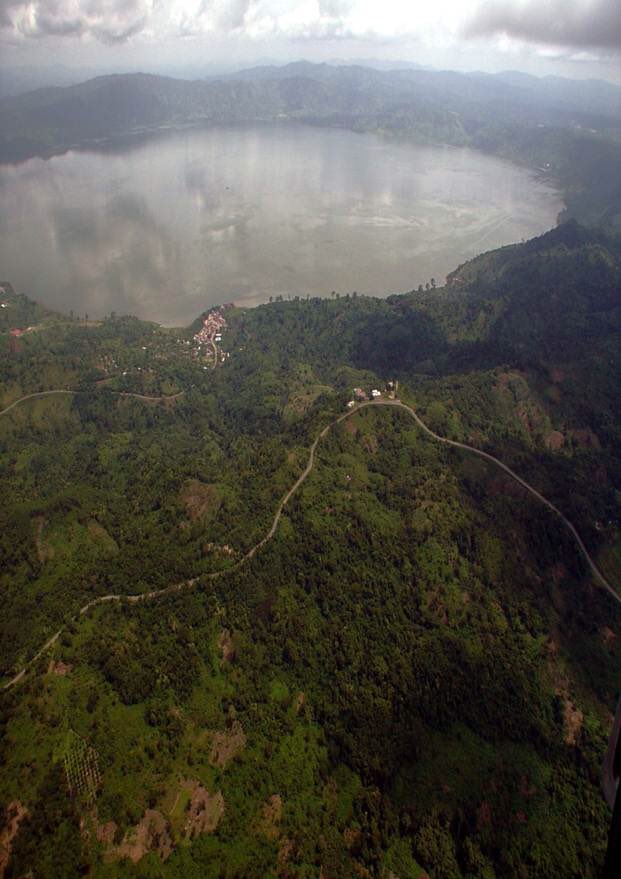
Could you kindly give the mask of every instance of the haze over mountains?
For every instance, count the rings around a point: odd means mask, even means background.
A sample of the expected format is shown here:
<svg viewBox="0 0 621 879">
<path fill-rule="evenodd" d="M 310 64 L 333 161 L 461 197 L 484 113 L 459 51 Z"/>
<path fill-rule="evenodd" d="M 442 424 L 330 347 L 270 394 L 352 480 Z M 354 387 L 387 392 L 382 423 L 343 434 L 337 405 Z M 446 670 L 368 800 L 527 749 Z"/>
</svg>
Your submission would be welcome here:
<svg viewBox="0 0 621 879">
<path fill-rule="evenodd" d="M 184 63 L 152 65 L 143 68 L 136 66 L 113 69 L 80 66 L 78 67 L 59 64 L 46 64 L 33 67 L 24 65 L 16 66 L 0 66 L 0 98 L 14 96 L 40 88 L 74 85 L 96 77 L 120 73 L 147 72 L 156 75 L 188 80 L 216 78 L 257 67 L 279 67 L 286 63 L 267 58 L 260 58 L 250 63 L 230 62 L 210 63 Z M 354 65 L 384 70 L 411 69 L 424 69 L 426 66 L 410 61 L 390 60 L 370 58 L 349 59 L 334 58 L 327 62 L 333 66 L 349 66 Z"/>
<path fill-rule="evenodd" d="M 279 67 L 260 67 L 217 78 L 189 81 L 144 74 L 105 75 L 73 86 L 42 89 L 0 100 L 0 116 L 4 120 L 0 137 L 0 160 L 15 161 L 62 152 L 73 146 L 91 146 L 106 139 L 138 135 L 170 126 L 284 120 L 388 133 L 420 142 L 470 146 L 516 160 L 549 173 L 564 191 L 569 215 L 585 222 L 615 222 L 621 203 L 621 160 L 617 146 L 621 125 L 621 88 L 601 81 L 574 82 L 552 77 L 541 80 L 525 74 L 467 74 L 406 69 L 386 71 L 368 68 L 300 62 Z"/>
<path fill-rule="evenodd" d="M 602 130 L 621 129 L 621 88 L 602 81 L 571 81 L 553 77 L 542 79 L 514 72 L 492 75 L 404 69 L 385 71 L 355 65 L 337 66 L 299 62 L 287 65 L 258 67 L 219 77 L 190 81 L 145 74 L 106 75 L 73 86 L 50 88 L 4 99 L 0 104 L 4 124 L 2 138 L 4 151 L 22 157 L 28 153 L 28 139 L 19 146 L 20 133 L 30 139 L 30 148 L 61 148 L 65 138 L 105 137 L 151 126 L 201 121 L 210 122 L 267 119 L 285 116 L 310 121 L 321 120 L 338 124 L 383 126 L 396 131 L 413 131 L 421 136 L 440 136 L 464 143 L 493 119 L 498 123 L 561 126 Z"/>
</svg>

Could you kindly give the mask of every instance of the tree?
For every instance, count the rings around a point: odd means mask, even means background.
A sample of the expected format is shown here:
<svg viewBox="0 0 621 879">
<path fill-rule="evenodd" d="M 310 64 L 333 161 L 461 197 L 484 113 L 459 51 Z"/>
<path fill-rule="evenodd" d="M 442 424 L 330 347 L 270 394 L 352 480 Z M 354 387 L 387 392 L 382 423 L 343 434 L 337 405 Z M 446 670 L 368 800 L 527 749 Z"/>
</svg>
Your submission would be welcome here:
<svg viewBox="0 0 621 879">
<path fill-rule="evenodd" d="M 429 818 L 416 834 L 414 840 L 414 848 L 418 858 L 424 866 L 433 871 L 433 876 L 437 879 L 459 879 L 461 874 L 456 857 L 453 839 L 447 829 L 441 826 L 440 821 L 436 818 Z"/>
</svg>

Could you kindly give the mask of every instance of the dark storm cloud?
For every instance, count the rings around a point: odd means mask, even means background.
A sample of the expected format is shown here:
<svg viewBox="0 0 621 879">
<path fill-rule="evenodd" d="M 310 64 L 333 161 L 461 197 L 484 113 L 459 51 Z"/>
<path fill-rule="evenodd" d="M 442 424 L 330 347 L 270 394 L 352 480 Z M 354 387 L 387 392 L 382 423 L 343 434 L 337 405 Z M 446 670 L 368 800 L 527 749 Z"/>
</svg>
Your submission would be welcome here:
<svg viewBox="0 0 621 879">
<path fill-rule="evenodd" d="M 464 29 L 466 37 L 502 34 L 529 42 L 583 49 L 621 50 L 621 0 L 527 0 L 523 2 L 516 0 L 491 0 L 482 5 Z"/>
</svg>

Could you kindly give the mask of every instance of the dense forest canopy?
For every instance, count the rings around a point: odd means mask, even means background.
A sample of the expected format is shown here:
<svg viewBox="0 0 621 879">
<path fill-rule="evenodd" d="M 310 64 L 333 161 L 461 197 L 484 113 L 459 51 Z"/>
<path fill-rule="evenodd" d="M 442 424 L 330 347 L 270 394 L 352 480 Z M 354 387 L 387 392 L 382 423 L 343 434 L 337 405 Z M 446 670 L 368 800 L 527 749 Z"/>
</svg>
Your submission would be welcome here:
<svg viewBox="0 0 621 879">
<path fill-rule="evenodd" d="M 2 674 L 7 685 L 55 632 L 60 635 L 1 696 L 0 777 L 4 876 L 199 877 L 380 877 L 387 878 L 597 877 L 603 860 L 609 816 L 599 788 L 601 762 L 618 692 L 621 608 L 595 580 L 562 521 L 492 463 L 431 440 L 404 412 L 386 407 L 360 409 L 336 424 L 357 389 L 399 395 L 439 434 L 489 452 L 513 468 L 572 520 L 607 580 L 621 590 L 621 428 L 618 405 L 621 370 L 621 243 L 614 234 L 567 223 L 538 239 L 483 255 L 454 271 L 446 286 L 383 299 L 355 296 L 277 301 L 254 309 L 224 308 L 225 325 L 214 351 L 196 341 L 205 316 L 184 331 L 118 316 L 91 322 L 51 313 L 5 284 L 0 321 L 1 624 Z M 252 551 L 268 533 L 279 505 L 305 468 L 315 439 L 313 467 L 285 508 L 271 539 Z M 103 596 L 136 596 L 163 589 L 165 594 L 142 601 L 109 600 L 80 609 Z"/>
</svg>

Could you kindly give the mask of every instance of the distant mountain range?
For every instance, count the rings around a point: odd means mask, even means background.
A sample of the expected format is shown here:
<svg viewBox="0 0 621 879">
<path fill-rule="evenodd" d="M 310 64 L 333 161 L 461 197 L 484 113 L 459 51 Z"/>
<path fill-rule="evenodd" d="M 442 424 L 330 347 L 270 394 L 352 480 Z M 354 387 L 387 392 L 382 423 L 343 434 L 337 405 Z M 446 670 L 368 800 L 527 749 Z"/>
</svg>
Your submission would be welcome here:
<svg viewBox="0 0 621 879">
<path fill-rule="evenodd" d="M 219 77 L 190 81 L 146 74 L 105 75 L 74 85 L 41 89 L 0 100 L 0 161 L 18 161 L 34 156 L 47 156 L 77 146 L 87 146 L 113 138 L 182 125 L 294 120 L 357 130 L 386 132 L 420 142 L 470 146 L 523 162 L 555 176 L 565 192 L 569 213 L 586 222 L 617 223 L 621 198 L 621 170 L 621 88 L 596 80 L 573 81 L 551 76 L 541 79 L 514 71 L 495 75 L 414 69 L 379 70 L 369 67 L 298 62 L 282 66 L 262 66 Z"/>
</svg>

